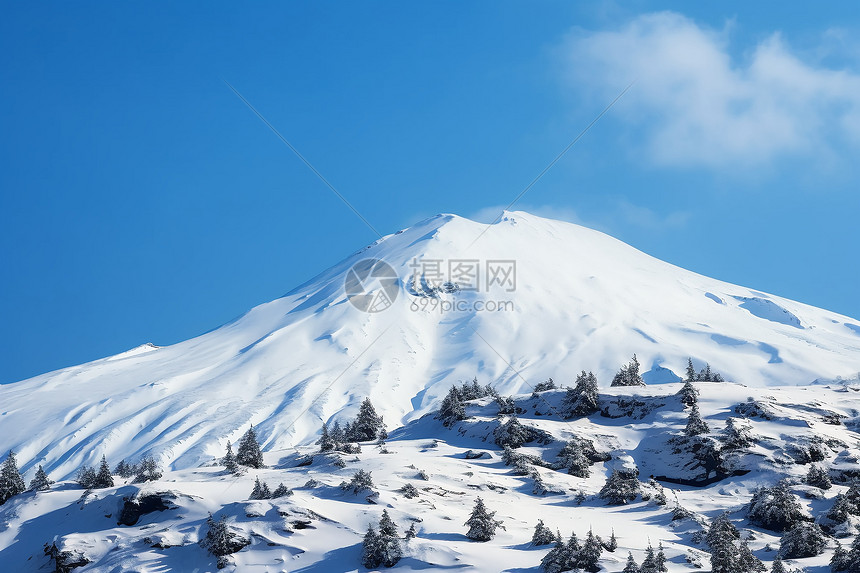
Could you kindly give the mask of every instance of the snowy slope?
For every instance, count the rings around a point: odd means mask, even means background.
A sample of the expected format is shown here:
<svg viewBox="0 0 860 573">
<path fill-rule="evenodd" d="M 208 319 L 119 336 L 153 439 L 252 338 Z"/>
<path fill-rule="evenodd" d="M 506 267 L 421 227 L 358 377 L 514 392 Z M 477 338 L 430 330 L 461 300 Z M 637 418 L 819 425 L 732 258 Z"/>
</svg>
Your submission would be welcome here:
<svg viewBox="0 0 860 573">
<path fill-rule="evenodd" d="M 618 367 L 636 352 L 649 381 L 666 381 L 683 372 L 688 355 L 701 367 L 707 361 L 729 379 L 751 386 L 807 384 L 817 378 L 853 377 L 860 369 L 860 321 L 789 300 L 704 277 L 660 261 L 606 235 L 580 226 L 518 212 L 510 213 L 475 242 L 486 226 L 454 215 L 439 215 L 378 241 L 285 295 L 205 335 L 168 347 L 145 345 L 122 354 L 0 387 L 0 450 L 16 449 L 26 472 L 41 463 L 55 478 L 71 476 L 82 463 L 95 463 L 104 453 L 111 461 L 153 453 L 167 469 L 192 469 L 220 454 L 253 423 L 269 451 L 305 442 L 327 418 L 353 415 L 361 399 L 368 395 L 392 429 L 427 412 L 455 381 L 477 378 L 504 393 L 528 392 L 531 385 L 549 377 L 568 384 L 580 369 L 593 370 L 605 387 Z M 402 287 L 392 307 L 373 315 L 359 311 L 345 298 L 344 278 L 354 263 L 367 258 L 384 259 L 407 284 L 414 259 L 429 260 L 516 260 L 516 290 L 494 289 L 438 295 L 447 301 L 479 302 L 512 301 L 515 308 L 500 312 L 432 310 Z"/>
<path fill-rule="evenodd" d="M 540 467 L 534 468 L 551 491 L 542 495 L 534 493 L 534 479 L 504 465 L 491 433 L 499 424 L 497 404 L 485 399 L 469 405 L 470 418 L 447 429 L 429 414 L 392 433 L 384 448 L 365 442 L 361 453 L 341 456 L 345 468 L 332 464 L 335 454 L 319 454 L 313 446 L 266 452 L 267 468 L 231 476 L 218 464 L 166 473 L 160 481 L 141 485 L 125 484 L 119 477 L 115 487 L 84 492 L 69 482 L 57 485 L 49 492 L 25 493 L 0 506 L 0 570 L 22 572 L 54 570 L 41 548 L 47 542 L 84 557 L 90 562 L 76 573 L 147 571 L 216 572 L 215 559 L 196 544 L 205 533 L 208 513 L 226 517 L 231 528 L 251 541 L 250 546 L 233 555 L 230 570 L 246 573 L 292 571 L 367 571 L 359 566 L 363 532 L 386 508 L 402 533 L 414 522 L 418 536 L 407 543 L 397 571 L 442 570 L 535 572 L 550 546 L 534 547 L 529 543 L 538 518 L 565 537 L 573 531 L 582 539 L 590 528 L 606 540 L 614 530 L 620 547 L 601 556 L 602 572 L 620 571 L 629 550 L 640 564 L 648 542 L 665 546 L 670 573 L 709 570 L 707 547 L 700 534 L 713 518 L 727 510 L 755 554 L 769 565 L 780 545 L 780 534 L 749 523 L 744 506 L 756 488 L 788 477 L 806 515 L 819 520 L 847 488 L 839 468 L 860 474 L 860 433 L 860 387 L 853 385 L 753 388 L 728 383 L 699 383 L 699 407 L 715 438 L 724 434 L 727 416 L 738 417 L 738 406 L 754 403 L 768 419 L 744 409 L 755 444 L 723 457 L 748 471 L 699 488 L 662 481 L 660 486 L 649 485 L 649 475 L 670 472 L 678 456 L 651 448 L 667 434 L 680 435 L 689 412 L 675 395 L 681 384 L 601 390 L 601 408 L 621 398 L 649 405 L 634 416 L 611 418 L 598 413 L 568 422 L 549 412 L 558 410 L 564 390 L 516 396 L 520 423 L 546 431 L 556 440 L 543 446 L 532 442 L 517 450 L 551 462 L 566 439 L 576 436 L 593 440 L 596 449 L 613 459 L 591 465 L 587 479 Z M 621 463 L 638 466 L 643 494 L 628 505 L 610 506 L 597 496 L 612 468 Z M 478 495 L 505 525 L 493 540 L 482 544 L 465 538 L 465 522 Z M 810 464 L 798 462 L 799 453 L 814 443 L 822 444 L 822 467 L 829 468 L 836 485 L 825 491 L 802 484 Z M 158 493 L 169 500 L 172 509 L 145 514 L 134 524 L 118 525 L 124 500 Z M 256 477 L 273 487 L 281 482 L 295 491 L 291 497 L 257 501 L 248 500 Z M 375 494 L 344 492 L 337 486 L 359 469 L 372 472 Z M 788 562 L 789 567 L 824 573 L 836 542 L 831 538 L 823 555 Z M 860 519 L 852 518 L 852 527 L 835 532 L 847 547 Z M 406 497 L 400 489 L 408 483 L 417 489 L 417 497 Z M 674 512 L 680 505 L 689 515 L 679 520 Z M 306 454 L 314 457 L 309 466 L 297 463 Z M 656 503 L 661 487 L 667 504 Z M 484 454 L 472 460 L 466 455 L 469 451 Z M 692 477 L 682 472 L 669 477 Z"/>
</svg>

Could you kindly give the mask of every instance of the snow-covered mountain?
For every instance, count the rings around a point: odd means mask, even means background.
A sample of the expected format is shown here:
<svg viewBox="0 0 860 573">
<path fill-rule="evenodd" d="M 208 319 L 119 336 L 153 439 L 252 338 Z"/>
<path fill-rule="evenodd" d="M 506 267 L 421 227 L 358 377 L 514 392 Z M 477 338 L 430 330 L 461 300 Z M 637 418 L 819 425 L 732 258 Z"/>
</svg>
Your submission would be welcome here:
<svg viewBox="0 0 860 573">
<path fill-rule="evenodd" d="M 95 464 L 100 457 L 136 459 L 150 452 L 168 469 L 192 468 L 211 460 L 254 423 L 266 450 L 283 449 L 309 440 L 326 420 L 354 415 L 360 401 L 368 395 L 391 429 L 427 413 L 455 382 L 476 378 L 503 393 L 530 392 L 531 386 L 550 377 L 568 384 L 579 370 L 593 370 L 605 387 L 619 367 L 636 352 L 648 383 L 671 382 L 683 373 L 690 356 L 698 368 L 708 362 L 727 379 L 750 386 L 810 384 L 813 380 L 855 376 L 860 368 L 860 321 L 786 299 L 711 279 L 662 262 L 602 233 L 571 224 L 515 211 L 491 227 L 452 215 L 439 215 L 375 242 L 277 300 L 258 306 L 239 318 L 202 336 L 168 347 L 145 345 L 118 355 L 0 387 L 0 450 L 15 449 L 26 472 L 41 463 L 55 478 L 71 476 L 83 463 Z M 392 305 L 378 312 L 363 312 L 346 295 L 366 283 L 350 274 L 355 264 L 366 259 L 384 260 L 399 278 Z M 443 278 L 457 284 L 433 289 L 437 264 Z M 463 272 L 447 277 L 449 267 Z"/>
</svg>

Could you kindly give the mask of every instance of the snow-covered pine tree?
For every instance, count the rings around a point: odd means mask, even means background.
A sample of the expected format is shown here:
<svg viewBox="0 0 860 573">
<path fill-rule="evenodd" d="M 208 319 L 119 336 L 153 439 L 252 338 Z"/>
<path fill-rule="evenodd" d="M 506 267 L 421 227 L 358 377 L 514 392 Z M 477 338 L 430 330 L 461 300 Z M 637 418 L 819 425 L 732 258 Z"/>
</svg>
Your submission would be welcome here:
<svg viewBox="0 0 860 573">
<path fill-rule="evenodd" d="M 577 567 L 585 570 L 591 573 L 595 573 L 600 570 L 599 560 L 603 550 L 601 539 L 597 536 L 589 529 L 578 556 L 577 563 Z"/>
<path fill-rule="evenodd" d="M 812 557 L 821 554 L 826 546 L 827 541 L 819 525 L 814 523 L 797 522 L 784 534 L 781 540 L 780 551 L 780 555 L 784 558 L 797 558 Z"/>
<path fill-rule="evenodd" d="M 539 519 L 535 528 L 532 539 L 532 545 L 537 546 L 546 545 L 555 542 L 555 536 L 551 530 L 544 524 L 543 520 Z"/>
<path fill-rule="evenodd" d="M 729 519 L 727 513 L 724 513 L 714 519 L 706 535 L 705 539 L 711 551 L 711 556 L 710 560 L 713 573 L 742 573 L 740 566 L 740 554 L 737 544 L 739 534 L 736 528 Z"/>
<path fill-rule="evenodd" d="M 130 470 L 129 464 L 123 459 L 116 465 L 112 473 L 121 477 L 126 478 L 133 476 L 135 472 Z"/>
<path fill-rule="evenodd" d="M 225 456 L 223 457 L 222 462 L 225 468 L 229 473 L 234 474 L 238 473 L 240 468 L 237 462 L 236 457 L 232 449 L 231 443 L 228 441 L 227 443 Z"/>
<path fill-rule="evenodd" d="M 516 404 L 514 400 L 511 396 L 498 396 L 495 401 L 499 408 L 497 414 L 498 416 L 515 415 L 516 413 Z"/>
<path fill-rule="evenodd" d="M 565 544 L 561 540 L 560 535 L 557 535 L 555 539 L 555 546 L 541 559 L 541 568 L 548 573 L 560 573 L 566 570 Z"/>
<path fill-rule="evenodd" d="M 742 573 L 764 573 L 767 569 L 763 562 L 754 555 L 750 549 L 746 540 L 742 540 L 739 546 L 738 561 Z"/>
<path fill-rule="evenodd" d="M 293 491 L 282 483 L 280 483 L 271 494 L 271 498 L 275 499 L 283 497 L 288 497 L 293 495 Z"/>
<path fill-rule="evenodd" d="M 805 520 L 805 515 L 801 506 L 796 497 L 790 492 L 788 483 L 784 479 L 771 488 L 763 487 L 754 493 L 748 507 L 748 516 L 751 522 L 771 530 L 780 532 L 790 529 L 794 524 Z"/>
<path fill-rule="evenodd" d="M 368 524 L 368 529 L 364 537 L 362 545 L 362 554 L 361 561 L 363 566 L 369 569 L 377 568 L 382 562 L 380 540 L 378 535 L 372 524 Z"/>
<path fill-rule="evenodd" d="M 561 415 L 565 418 L 569 418 L 587 416 L 599 410 L 599 399 L 597 379 L 593 373 L 583 371 L 577 376 L 575 388 L 568 388 L 561 404 Z"/>
<path fill-rule="evenodd" d="M 382 417 L 377 414 L 369 398 L 365 398 L 360 406 L 358 414 L 350 426 L 347 435 L 348 441 L 354 441 L 358 442 L 374 440 L 379 437 L 380 430 L 384 429 L 384 423 Z"/>
<path fill-rule="evenodd" d="M 381 560 L 381 564 L 387 567 L 392 567 L 402 558 L 402 549 L 396 524 L 391 519 L 385 508 L 379 521 L 378 534 L 380 549 L 379 555 Z"/>
<path fill-rule="evenodd" d="M 622 386 L 645 386 L 645 384 L 639 373 L 640 365 L 636 355 L 634 354 L 630 363 L 622 366 L 618 373 L 614 376 L 611 386 L 615 387 Z"/>
<path fill-rule="evenodd" d="M 322 426 L 321 432 L 321 436 L 317 442 L 320 446 L 320 451 L 323 452 L 331 451 L 336 449 L 336 444 L 332 438 L 329 432 L 327 423 L 325 421 Z"/>
<path fill-rule="evenodd" d="M 828 471 L 823 467 L 817 464 L 811 464 L 806 476 L 806 483 L 811 486 L 826 490 L 832 488 L 832 483 Z"/>
<path fill-rule="evenodd" d="M 778 554 L 774 559 L 771 566 L 770 573 L 788 573 L 787 569 L 786 569 L 782 560 Z"/>
<path fill-rule="evenodd" d="M 694 436 L 709 433 L 710 429 L 706 422 L 702 418 L 699 412 L 698 406 L 695 402 L 691 404 L 691 408 L 686 426 L 684 432 L 685 435 L 690 436 Z"/>
<path fill-rule="evenodd" d="M 680 401 L 686 406 L 690 406 L 698 402 L 698 389 L 694 387 L 693 383 L 687 379 L 677 394 L 680 398 Z"/>
<path fill-rule="evenodd" d="M 628 556 L 624 569 L 623 567 L 622 573 L 640 573 L 640 569 L 635 560 L 632 554 L 632 552 L 628 552 Z"/>
<path fill-rule="evenodd" d="M 93 487 L 99 489 L 113 487 L 114 483 L 108 463 L 104 454 L 101 459 L 99 469 L 96 474 L 95 480 Z"/>
<path fill-rule="evenodd" d="M 688 358 L 688 364 L 686 370 L 686 377 L 685 382 L 689 383 L 697 381 L 697 377 L 695 369 L 691 358 Z"/>
<path fill-rule="evenodd" d="M 667 561 L 661 540 L 658 544 L 658 549 L 655 556 L 655 562 L 657 567 L 657 571 L 663 573 L 667 573 L 668 569 L 666 565 L 666 561 Z"/>
<path fill-rule="evenodd" d="M 846 495 L 840 492 L 834 499 L 833 505 L 830 508 L 825 515 L 828 519 L 837 524 L 844 523 L 847 521 L 852 512 L 852 507 Z"/>
<path fill-rule="evenodd" d="M 754 444 L 755 442 L 749 422 L 743 421 L 733 417 L 729 417 L 726 421 L 726 426 L 722 437 L 723 449 L 730 450 L 745 448 Z"/>
<path fill-rule="evenodd" d="M 443 400 L 436 417 L 441 420 L 444 426 L 449 427 L 458 422 L 467 418 L 464 404 L 461 393 L 456 386 L 452 386 Z"/>
<path fill-rule="evenodd" d="M 348 491 L 352 491 L 353 494 L 357 494 L 364 490 L 372 490 L 374 485 L 372 479 L 371 472 L 367 472 L 362 469 L 358 469 L 353 475 L 353 476 L 349 482 L 345 481 L 340 484 L 341 489 Z"/>
<path fill-rule="evenodd" d="M 646 554 L 644 559 L 640 567 L 641 573 L 658 573 L 658 568 L 655 553 L 650 541 L 646 549 Z"/>
<path fill-rule="evenodd" d="M 271 497 L 271 493 L 268 488 L 267 484 L 260 481 L 259 477 L 256 477 L 254 486 L 250 495 L 248 499 L 255 500 L 260 500 L 267 499 Z"/>
<path fill-rule="evenodd" d="M 545 392 L 545 391 L 557 389 L 557 387 L 552 378 L 542 382 L 537 383 L 533 388 L 533 393 Z"/>
<path fill-rule="evenodd" d="M 253 425 L 251 425 L 249 429 L 240 440 L 238 446 L 236 456 L 236 460 L 238 464 L 249 467 L 258 469 L 264 467 L 263 457 Z"/>
<path fill-rule="evenodd" d="M 206 523 L 207 527 L 207 531 L 204 538 L 200 541 L 200 545 L 211 554 L 218 557 L 228 555 L 231 551 L 231 535 L 226 520 L 226 516 L 222 516 L 217 521 L 210 513 Z"/>
<path fill-rule="evenodd" d="M 832 572 L 836 572 L 847 571 L 851 564 L 849 554 L 837 540 L 837 545 L 830 560 L 830 567 Z"/>
<path fill-rule="evenodd" d="M 566 443 L 558 455 L 560 466 L 566 468 L 568 473 L 577 477 L 586 478 L 590 476 L 589 466 L 590 462 L 583 451 L 581 442 L 577 439 L 572 439 Z"/>
<path fill-rule="evenodd" d="M 330 431 L 330 436 L 333 442 L 337 443 L 336 444 L 345 442 L 346 438 L 345 433 L 339 421 L 335 421 Z"/>
<path fill-rule="evenodd" d="M 29 487 L 29 491 L 45 491 L 50 489 L 50 486 L 55 482 L 51 481 L 41 465 L 39 465 L 34 477 L 31 481 Z"/>
<path fill-rule="evenodd" d="M 517 448 L 528 442 L 530 438 L 530 433 L 528 429 L 520 423 L 516 415 L 511 415 L 508 419 L 494 430 L 494 442 L 501 447 L 508 446 L 512 448 Z"/>
<path fill-rule="evenodd" d="M 0 506 L 12 497 L 25 491 L 26 487 L 24 480 L 18 468 L 15 453 L 10 450 L 6 459 L 0 467 Z"/>
<path fill-rule="evenodd" d="M 404 538 L 407 541 L 411 540 L 417 536 L 417 530 L 416 532 L 415 522 L 411 522 L 409 529 L 406 532 Z"/>
<path fill-rule="evenodd" d="M 620 505 L 625 504 L 635 499 L 640 494 L 640 486 L 637 478 L 627 473 L 620 472 L 616 469 L 613 469 L 612 473 L 599 493 L 599 497 L 606 500 L 611 505 Z"/>
<path fill-rule="evenodd" d="M 466 537 L 478 541 L 489 541 L 495 534 L 496 529 L 502 525 L 502 521 L 494 520 L 495 512 L 489 512 L 486 507 L 482 499 L 478 497 L 474 507 L 469 518 L 464 525 L 470 526 Z"/>
<path fill-rule="evenodd" d="M 141 460 L 137 467 L 137 472 L 132 483 L 143 483 L 151 481 L 157 481 L 162 477 L 162 473 L 155 459 L 151 455 L 146 455 Z"/>
<path fill-rule="evenodd" d="M 611 531 L 610 539 L 602 545 L 608 552 L 614 552 L 618 546 L 616 537 L 614 531 L 614 527 Z"/>
<path fill-rule="evenodd" d="M 96 479 L 96 470 L 90 466 L 84 466 L 79 469 L 76 477 L 76 481 L 79 485 L 81 487 L 85 489 L 91 489 L 95 487 Z"/>
</svg>

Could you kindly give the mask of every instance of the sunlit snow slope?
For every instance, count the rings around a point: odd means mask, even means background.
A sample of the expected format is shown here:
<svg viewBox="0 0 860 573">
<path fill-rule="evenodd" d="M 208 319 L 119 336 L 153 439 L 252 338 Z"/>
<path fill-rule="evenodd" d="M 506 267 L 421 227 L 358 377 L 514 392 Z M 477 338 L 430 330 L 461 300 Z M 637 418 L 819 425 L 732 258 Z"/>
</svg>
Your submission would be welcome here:
<svg viewBox="0 0 860 573">
<path fill-rule="evenodd" d="M 605 386 L 619 366 L 636 352 L 648 382 L 668 381 L 684 371 L 688 355 L 701 367 L 707 361 L 727 378 L 747 385 L 806 384 L 817 378 L 853 377 L 860 369 L 860 321 L 792 301 L 700 276 L 660 261 L 606 235 L 580 226 L 512 212 L 474 242 L 487 226 L 452 215 L 439 215 L 378 241 L 277 300 L 258 306 L 238 319 L 200 337 L 168 347 L 145 345 L 122 354 L 0 387 L 0 450 L 16 449 L 25 471 L 39 462 L 57 478 L 71 474 L 83 463 L 95 463 L 104 452 L 111 461 L 153 453 L 166 467 L 191 467 L 222 453 L 228 440 L 235 441 L 253 422 L 266 448 L 283 448 L 312 437 L 324 419 L 353 415 L 359 401 L 368 395 L 391 427 L 427 412 L 452 383 L 475 377 L 505 393 L 530 390 L 530 385 L 550 377 L 568 384 L 579 370 L 593 370 Z M 415 270 L 414 260 L 429 261 L 478 260 L 482 268 L 479 291 L 439 295 L 443 300 L 464 302 L 467 310 L 441 312 L 405 288 Z M 345 298 L 344 279 L 352 265 L 368 257 L 386 260 L 403 280 L 398 297 L 389 309 L 372 314 L 359 311 Z M 487 290 L 486 261 L 516 261 L 516 288 L 512 293 L 498 284 Z M 514 305 L 499 312 L 473 311 L 472 302 L 509 301 Z"/>
</svg>

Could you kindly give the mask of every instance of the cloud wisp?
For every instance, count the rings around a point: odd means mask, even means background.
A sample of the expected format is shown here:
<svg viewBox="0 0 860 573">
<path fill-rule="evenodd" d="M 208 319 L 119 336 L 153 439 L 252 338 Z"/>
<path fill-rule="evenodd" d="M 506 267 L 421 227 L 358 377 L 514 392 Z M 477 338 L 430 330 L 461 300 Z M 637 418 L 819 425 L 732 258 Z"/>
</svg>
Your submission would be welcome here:
<svg viewBox="0 0 860 573">
<path fill-rule="evenodd" d="M 759 167 L 779 159 L 805 156 L 819 159 L 840 154 L 843 149 L 855 150 L 860 142 L 860 74 L 849 69 L 837 70 L 805 61 L 775 32 L 738 58 L 730 48 L 730 27 L 720 30 L 706 28 L 677 13 L 665 12 L 641 15 L 617 30 L 575 31 L 564 42 L 565 62 L 578 85 L 597 89 L 602 97 L 636 77 L 636 86 L 618 108 L 616 115 L 635 127 L 650 160 L 660 165 L 720 168 L 731 167 Z"/>
</svg>

